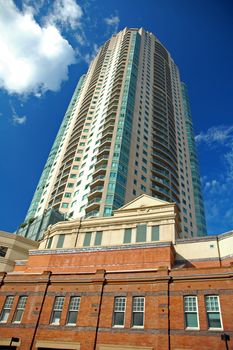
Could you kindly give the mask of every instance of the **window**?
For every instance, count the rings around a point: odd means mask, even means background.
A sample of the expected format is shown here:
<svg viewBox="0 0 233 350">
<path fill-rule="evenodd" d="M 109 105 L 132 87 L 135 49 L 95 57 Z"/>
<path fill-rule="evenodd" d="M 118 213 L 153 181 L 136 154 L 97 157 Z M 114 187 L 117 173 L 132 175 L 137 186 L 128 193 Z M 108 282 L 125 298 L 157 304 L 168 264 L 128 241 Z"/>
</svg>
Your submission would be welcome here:
<svg viewBox="0 0 233 350">
<path fill-rule="evenodd" d="M 60 320 L 63 306 L 64 302 L 64 297 L 60 296 L 58 296 L 57 298 L 56 296 L 54 303 L 52 312 L 51 319 L 50 323 L 53 324 L 59 325 L 60 324 Z"/>
<path fill-rule="evenodd" d="M 184 299 L 184 305 L 185 323 L 185 327 L 188 328 L 199 328 L 198 316 L 197 297 L 195 296 L 185 296 Z"/>
<path fill-rule="evenodd" d="M 8 248 L 4 246 L 0 246 L 0 257 L 5 257 L 7 252 Z"/>
<path fill-rule="evenodd" d="M 131 228 L 127 228 L 126 230 L 125 228 L 124 234 L 124 238 L 123 243 L 131 243 L 132 230 Z"/>
<path fill-rule="evenodd" d="M 0 322 L 5 323 L 7 322 L 11 309 L 14 299 L 14 296 L 7 296 L 0 316 Z"/>
<path fill-rule="evenodd" d="M 137 225 L 136 232 L 136 242 L 144 242 L 146 241 L 146 237 L 147 227 L 146 225 Z"/>
<path fill-rule="evenodd" d="M 58 248 L 62 248 L 64 243 L 65 235 L 66 234 L 60 234 L 58 238 L 57 245 L 56 247 Z"/>
<path fill-rule="evenodd" d="M 219 298 L 218 296 L 206 296 L 205 299 L 206 311 L 207 315 L 208 327 L 211 328 L 222 328 L 221 315 L 220 311 Z"/>
<path fill-rule="evenodd" d="M 133 308 L 132 313 L 133 311 L 132 318 L 132 326 L 135 327 L 143 327 L 144 325 L 144 316 L 145 298 L 143 297 L 133 297 Z"/>
<path fill-rule="evenodd" d="M 125 311 L 126 307 L 126 298 L 124 297 L 115 297 L 114 304 L 113 324 L 113 326 L 124 326 Z"/>
<path fill-rule="evenodd" d="M 25 307 L 27 299 L 27 296 L 20 296 L 18 302 L 16 310 L 14 315 L 13 322 L 16 323 L 20 323 L 22 319 L 23 314 Z"/>
<path fill-rule="evenodd" d="M 80 297 L 74 296 L 70 298 L 70 302 L 68 311 L 67 320 L 67 324 L 70 325 L 76 325 L 77 317 L 79 309 L 80 303 Z"/>
<path fill-rule="evenodd" d="M 90 246 L 91 238 L 92 233 L 91 232 L 87 232 L 86 234 L 85 232 L 84 243 L 83 241 L 83 246 Z"/>
<path fill-rule="evenodd" d="M 159 226 L 152 226 L 151 240 L 154 241 L 159 241 Z"/>
<path fill-rule="evenodd" d="M 47 249 L 50 249 L 52 245 L 53 237 L 50 237 L 47 242 Z"/>
<path fill-rule="evenodd" d="M 97 231 L 95 237 L 94 245 L 97 246 L 97 245 L 101 245 L 102 240 L 102 236 L 103 232 L 101 231 Z"/>
<path fill-rule="evenodd" d="M 71 192 L 65 192 L 64 197 L 69 198 L 71 197 Z"/>
<path fill-rule="evenodd" d="M 62 203 L 62 206 L 60 207 L 64 208 L 68 208 L 69 203 Z"/>
</svg>

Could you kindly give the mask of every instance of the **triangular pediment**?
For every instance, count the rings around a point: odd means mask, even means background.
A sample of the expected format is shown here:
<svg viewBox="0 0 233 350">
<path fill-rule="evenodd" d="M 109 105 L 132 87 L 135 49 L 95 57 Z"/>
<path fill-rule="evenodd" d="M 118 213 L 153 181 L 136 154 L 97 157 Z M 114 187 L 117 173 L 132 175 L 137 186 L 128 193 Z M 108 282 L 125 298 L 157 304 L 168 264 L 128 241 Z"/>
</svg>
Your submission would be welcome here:
<svg viewBox="0 0 233 350">
<path fill-rule="evenodd" d="M 138 209 L 142 209 L 148 207 L 159 206 L 168 204 L 172 204 L 171 203 L 155 198 L 145 194 L 143 194 L 138 197 L 134 199 L 122 207 L 116 210 L 117 213 L 121 211 Z"/>
</svg>

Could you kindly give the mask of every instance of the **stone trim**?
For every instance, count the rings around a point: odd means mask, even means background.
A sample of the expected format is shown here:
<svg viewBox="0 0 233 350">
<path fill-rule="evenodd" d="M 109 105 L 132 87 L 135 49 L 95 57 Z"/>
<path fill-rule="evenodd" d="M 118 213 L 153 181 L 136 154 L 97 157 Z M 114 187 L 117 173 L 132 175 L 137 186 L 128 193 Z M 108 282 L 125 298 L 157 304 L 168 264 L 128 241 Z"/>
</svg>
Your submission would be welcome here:
<svg viewBox="0 0 233 350">
<path fill-rule="evenodd" d="M 71 254 L 83 253 L 96 252 L 100 252 L 113 251 L 136 249 L 146 249 L 158 247 L 171 247 L 172 243 L 170 242 L 161 242 L 153 243 L 155 242 L 151 243 L 137 244 L 125 245 L 103 246 L 94 247 L 82 248 L 70 248 L 58 249 L 46 250 L 48 249 L 42 250 L 31 250 L 29 253 L 30 256 L 38 255 L 42 255 Z"/>
<path fill-rule="evenodd" d="M 67 342 L 62 341 L 62 343 L 59 339 L 59 342 L 55 341 L 41 340 L 37 340 L 35 346 L 36 348 L 40 348 L 40 347 L 44 348 L 59 349 L 80 350 L 80 343 L 74 342 Z"/>
</svg>

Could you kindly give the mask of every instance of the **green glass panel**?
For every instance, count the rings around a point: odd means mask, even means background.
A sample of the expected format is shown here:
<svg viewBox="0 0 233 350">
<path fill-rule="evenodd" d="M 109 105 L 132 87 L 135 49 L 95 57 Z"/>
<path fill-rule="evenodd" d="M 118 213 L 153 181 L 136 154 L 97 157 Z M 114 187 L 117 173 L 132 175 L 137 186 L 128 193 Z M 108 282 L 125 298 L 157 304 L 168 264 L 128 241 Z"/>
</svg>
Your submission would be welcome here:
<svg viewBox="0 0 233 350">
<path fill-rule="evenodd" d="M 159 241 L 159 226 L 152 226 L 152 241 Z"/>
<path fill-rule="evenodd" d="M 208 313 L 208 322 L 209 328 L 219 328 L 223 327 L 221 325 L 220 315 L 219 312 L 211 312 L 213 313 Z"/>
<path fill-rule="evenodd" d="M 195 328 L 199 327 L 198 326 L 197 313 L 186 313 L 185 316 L 186 323 L 186 327 Z"/>
<path fill-rule="evenodd" d="M 90 246 L 91 238 L 92 233 L 90 232 L 86 233 L 85 232 L 84 243 L 83 241 L 83 246 Z"/>
<path fill-rule="evenodd" d="M 124 239 L 123 243 L 131 243 L 132 229 L 130 228 L 126 229 L 125 228 L 124 235 Z"/>
<path fill-rule="evenodd" d="M 57 243 L 57 248 L 62 248 L 64 243 L 65 236 L 66 235 L 63 234 L 59 235 Z"/>
<path fill-rule="evenodd" d="M 102 241 L 102 236 L 103 232 L 101 231 L 97 231 L 96 233 L 94 245 L 101 245 Z"/>
<path fill-rule="evenodd" d="M 137 225 L 136 238 L 136 242 L 145 242 L 146 240 L 147 225 Z"/>
</svg>

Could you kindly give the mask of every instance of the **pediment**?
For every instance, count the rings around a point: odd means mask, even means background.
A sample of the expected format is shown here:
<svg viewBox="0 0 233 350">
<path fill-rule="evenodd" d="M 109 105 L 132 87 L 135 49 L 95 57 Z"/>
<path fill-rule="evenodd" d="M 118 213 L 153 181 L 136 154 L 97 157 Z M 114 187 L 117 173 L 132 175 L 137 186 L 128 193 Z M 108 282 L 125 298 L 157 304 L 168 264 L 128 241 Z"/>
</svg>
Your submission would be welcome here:
<svg viewBox="0 0 233 350">
<path fill-rule="evenodd" d="M 117 213 L 122 211 L 131 210 L 136 210 L 145 208 L 149 207 L 165 205 L 167 204 L 171 204 L 171 203 L 155 198 L 145 194 L 142 194 L 142 195 L 136 198 L 125 205 L 115 211 Z"/>
</svg>

